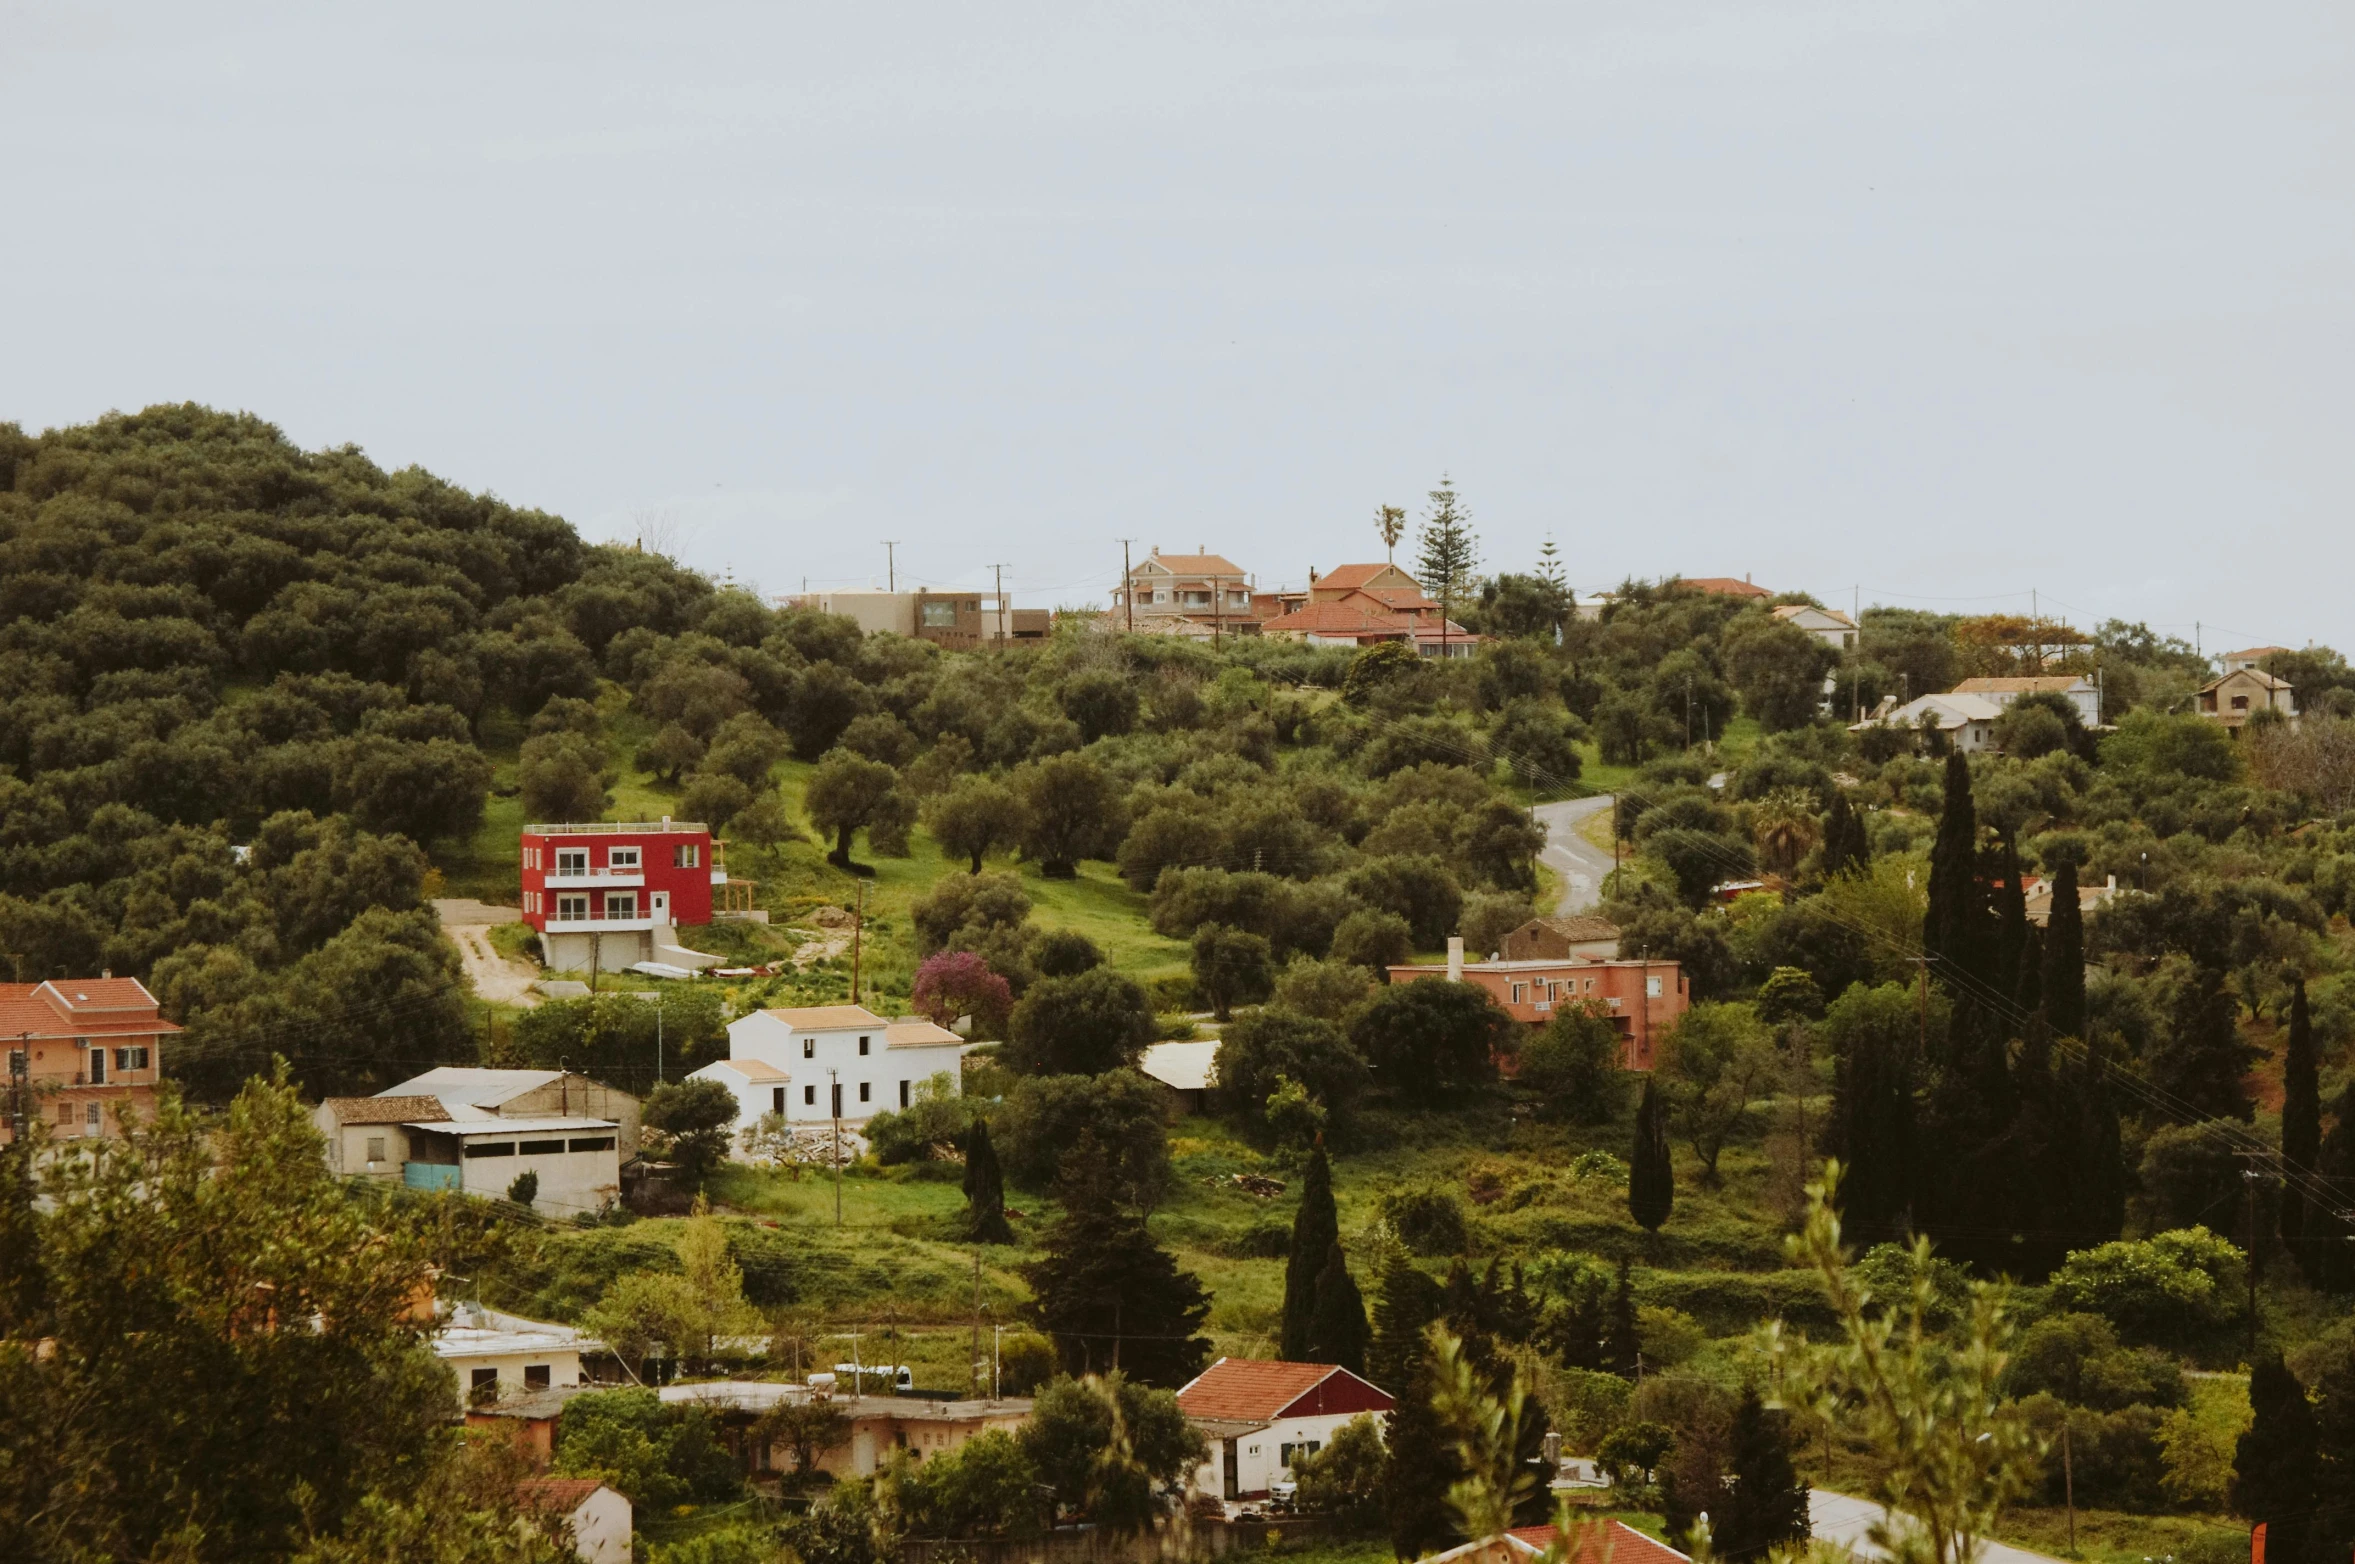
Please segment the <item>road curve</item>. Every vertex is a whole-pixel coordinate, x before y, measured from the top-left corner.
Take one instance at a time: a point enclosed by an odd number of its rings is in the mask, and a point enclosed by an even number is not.
[[[1534,816],[1547,832],[1548,840],[1539,857],[1562,877],[1563,893],[1555,913],[1563,915],[1587,911],[1599,904],[1604,881],[1613,868],[1611,854],[1593,845],[1577,832],[1578,824],[1613,805],[1610,796],[1604,795],[1535,805]]]
[[[1870,1501],[1822,1489],[1810,1489],[1810,1528],[1815,1539],[1844,1545],[1861,1560],[1876,1560],[1886,1556],[1866,1538],[1869,1527],[1884,1515],[1881,1506]],[[1973,1564],[2056,1564],[2049,1556],[1997,1542],[1982,1539]]]

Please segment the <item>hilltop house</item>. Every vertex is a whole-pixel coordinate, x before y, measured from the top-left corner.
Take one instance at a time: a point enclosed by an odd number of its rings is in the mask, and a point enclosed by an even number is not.
[[[1612,961],[1619,955],[1620,928],[1604,919],[1588,915],[1562,915],[1533,918],[1504,936],[1500,956],[1508,960],[1557,960]]]
[[[1773,617],[1807,632],[1838,653],[1852,650],[1857,644],[1858,628],[1854,620],[1842,612],[1804,604],[1785,604],[1772,610]]]
[[[1113,606],[1106,622],[1116,628],[1126,628],[1133,618],[1136,630],[1166,632],[1190,624],[1215,634],[1258,634],[1260,620],[1253,610],[1254,596],[1250,572],[1205,548],[1193,555],[1163,555],[1157,545],[1149,556],[1131,566],[1125,583],[1113,592]]]
[[[790,1124],[816,1125],[837,1118],[861,1124],[875,1112],[908,1108],[917,1085],[941,1073],[958,1083],[965,1040],[919,1016],[888,1020],[856,1004],[764,1009],[729,1023],[730,1057],[699,1068],[688,1078],[718,1080],[737,1097],[740,1113],[734,1130],[739,1137],[766,1113],[779,1113]]]
[[[2219,658],[2222,673],[2227,675],[2247,669],[2266,671],[2265,665],[2272,657],[2291,654],[2292,649],[2276,646],[2266,646],[2224,653]]]
[[[455,1398],[468,1407],[483,1408],[501,1401],[589,1383],[580,1363],[583,1353],[603,1353],[605,1344],[568,1326],[533,1321],[462,1302],[451,1308],[428,1339],[432,1351],[452,1372]]]
[[[1289,611],[1261,625],[1261,634],[1315,645],[1363,647],[1391,640],[1413,645],[1423,656],[1469,657],[1483,638],[1442,616],[1440,603],[1429,596],[1410,574],[1390,563],[1342,565],[1322,575],[1313,575],[1305,597],[1284,595]]]
[[[1010,598],[977,591],[920,589],[905,591],[848,590],[810,593],[779,598],[782,607],[807,609],[851,619],[865,634],[888,633],[931,642],[949,650],[973,650],[1010,641],[1044,640],[1050,632],[1052,615],[1046,609],[1015,609]]]
[[[543,965],[558,971],[612,971],[634,968],[659,976],[681,976],[720,964],[721,959],[680,946],[676,928],[711,923],[714,911],[714,888],[729,884],[706,824],[674,821],[666,817],[658,822],[543,824],[526,826],[520,837],[522,919],[539,935]]]
[[[21,1066],[29,1092],[25,1115],[45,1121],[53,1138],[121,1137],[123,1109],[152,1115],[164,1039],[183,1029],[161,1018],[158,1001],[135,979],[106,975],[93,979],[56,979],[36,984],[0,983],[0,1031],[12,1076]],[[0,1145],[14,1141],[10,1115],[0,1111]]]
[[[2076,708],[2082,723],[2089,728],[2098,726],[2101,720],[2099,687],[2083,675],[2045,675],[2014,677],[1975,677],[1962,680],[1951,694],[1976,696],[1989,702],[2001,710],[2026,694],[2049,694],[2062,696]]]
[[[2287,681],[2252,666],[2245,665],[2206,684],[2197,692],[2197,708],[2199,715],[2223,724],[2236,739],[2249,718],[2262,711],[2273,710],[2294,722],[2298,716],[2293,686]]]
[[[1178,1404],[1192,1426],[1204,1436],[1210,1456],[1196,1472],[1193,1485],[1198,1493],[1224,1501],[1264,1498],[1300,1458],[1320,1450],[1341,1426],[1357,1416],[1387,1414],[1394,1404],[1392,1396],[1356,1374],[1337,1365],[1223,1357],[1177,1392]]]
[[[638,1150],[639,1103],[628,1094],[568,1071],[438,1067],[371,1097],[325,1099],[313,1112],[313,1122],[325,1137],[328,1166],[339,1175],[399,1183],[417,1190],[451,1189],[492,1198],[505,1198],[517,1177],[528,1170],[538,1177],[533,1209],[560,1216],[599,1212],[620,1197],[620,1162]]]
[[[1992,699],[1976,694],[1955,693],[1923,695],[1900,706],[1888,699],[1875,714],[1849,726],[1852,733],[1882,727],[1919,732],[1926,717],[1941,731],[1950,747],[1966,754],[1995,750],[1992,727],[2004,708]]]
[[[569,1534],[575,1556],[587,1564],[632,1564],[634,1511],[631,1501],[598,1479],[541,1477],[522,1480],[515,1489],[520,1509],[541,1522],[561,1524]]]
[[[1622,1040],[1622,1069],[1652,1069],[1657,1044],[1690,1006],[1689,986],[1677,961],[1644,958],[1591,960],[1573,956],[1466,963],[1460,938],[1450,938],[1446,965],[1401,965],[1387,968],[1390,983],[1443,978],[1481,987],[1515,1019],[1535,1028],[1549,1023],[1558,1008],[1581,1002],[1593,1005],[1608,1018]]]
[[[815,1466],[839,1480],[871,1476],[901,1450],[918,1463],[958,1448],[987,1430],[1015,1430],[1028,1420],[1033,1404],[1027,1397],[946,1400],[923,1396],[877,1395],[835,1390],[833,1374],[819,1374],[806,1385],[771,1381],[724,1381],[668,1385],[657,1392],[664,1403],[699,1406],[712,1413],[742,1457],[748,1474],[777,1470],[791,1459],[782,1446],[762,1441],[750,1431],[759,1418],[781,1406],[826,1403],[842,1414],[850,1427],[843,1442],[817,1452]]]
[[[1755,585],[1746,576],[1738,580],[1728,577],[1677,578],[1675,584],[1706,594],[1754,600],[1766,600],[1774,595],[1770,590]]]

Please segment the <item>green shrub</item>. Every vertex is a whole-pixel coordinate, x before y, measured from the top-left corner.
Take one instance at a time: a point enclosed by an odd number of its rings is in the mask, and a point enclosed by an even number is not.
[[[2203,1227],[2167,1231],[2145,1240],[2120,1240],[2071,1254],[2051,1282],[2053,1297],[2062,1307],[2102,1315],[2130,1339],[2181,1343],[2239,1318],[2245,1274],[2243,1257],[2236,1247]]]
[[[1415,1253],[1428,1256],[1451,1256],[1464,1254],[1468,1244],[1468,1232],[1462,1205],[1455,1195],[1447,1191],[1428,1187],[1391,1195],[1383,1204],[1383,1216],[1401,1242]]]

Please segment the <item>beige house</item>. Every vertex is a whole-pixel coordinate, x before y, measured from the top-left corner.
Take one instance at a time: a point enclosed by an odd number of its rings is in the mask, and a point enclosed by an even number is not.
[[[1114,592],[1109,624],[1122,628],[1131,617],[1139,621],[1176,618],[1195,621],[1229,633],[1256,633],[1259,617],[1253,611],[1252,575],[1226,558],[1204,550],[1192,555],[1163,555],[1157,546],[1149,556],[1133,565],[1123,586]]]
[[[519,1175],[528,1171],[537,1176],[536,1210],[559,1217],[598,1212],[619,1199],[619,1166],[638,1152],[639,1104],[631,1095],[569,1071],[441,1067],[413,1078],[371,1098],[327,1098],[312,1113],[330,1169],[341,1176],[381,1180],[420,1190],[453,1190],[494,1198],[505,1198]]]
[[[2100,724],[2100,691],[2093,681],[2081,675],[2045,675],[2010,677],[1977,677],[1964,679],[1951,694],[1977,696],[2002,709],[2026,694],[2051,694],[2061,696],[2075,706],[2083,724],[2090,729]]]
[[[817,1454],[817,1467],[838,1479],[872,1476],[899,1449],[919,1462],[958,1448],[988,1429],[1016,1430],[1028,1419],[1033,1403],[1028,1397],[943,1401],[909,1396],[836,1393],[821,1374],[818,1385],[757,1381],[719,1381],[665,1386],[658,1392],[664,1403],[704,1406],[739,1440],[751,1472],[789,1469],[793,1458],[787,1447],[754,1443],[745,1431],[753,1421],[781,1405],[820,1401],[839,1409],[849,1425],[846,1440]]]
[[[779,606],[804,608],[852,619],[867,634],[886,633],[930,641],[951,650],[970,650],[1007,641],[1044,639],[1051,631],[1051,615],[1047,609],[1015,609],[1010,598],[977,591],[945,590],[876,591],[866,590],[816,592],[779,598]]]
[[[2273,710],[2294,721],[2298,715],[2292,684],[2252,666],[2244,666],[2205,685],[2197,694],[2197,710],[2201,716],[2220,722],[2237,737],[2241,727],[2258,711]]]
[[[538,1322],[465,1303],[455,1305],[429,1339],[433,1351],[452,1371],[456,1399],[466,1406],[482,1406],[502,1400],[587,1383],[581,1364],[581,1354],[603,1352],[603,1343],[567,1326]]]
[[[2222,672],[2227,675],[2247,669],[2258,669],[2265,672],[2264,665],[2268,660],[2278,655],[2288,655],[2292,649],[2276,646],[2266,646],[2224,653],[2220,659]]]
[[[1565,915],[1535,918],[1504,935],[1501,957],[1506,960],[1562,960],[1613,961],[1619,956],[1620,929],[1603,918],[1583,915]]]
[[[1858,626],[1846,613],[1805,604],[1786,604],[1773,609],[1773,617],[1807,632],[1837,652],[1853,650],[1857,642]]]

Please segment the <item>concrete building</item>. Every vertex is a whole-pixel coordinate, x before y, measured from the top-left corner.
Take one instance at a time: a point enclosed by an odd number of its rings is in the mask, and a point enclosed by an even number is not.
[[[1810,634],[1835,651],[1844,653],[1855,648],[1859,631],[1855,621],[1843,612],[1802,604],[1787,604],[1774,608],[1773,616]]]
[[[313,1121],[325,1138],[328,1166],[340,1175],[383,1180],[422,1190],[452,1189],[489,1198],[507,1198],[517,1177],[528,1170],[538,1177],[533,1209],[558,1218],[603,1210],[620,1197],[620,1163],[638,1153],[639,1103],[631,1095],[572,1072],[439,1067],[368,1098],[327,1098],[313,1112]]]
[[[1975,696],[1988,701],[2000,710],[2026,694],[2060,695],[2075,707],[2084,726],[2091,728],[2101,724],[2100,690],[2093,680],[2080,675],[2043,675],[2014,677],[1976,677],[1962,680],[1950,694]]]
[[[1501,952],[1493,953],[1506,960],[1552,960],[1611,961],[1619,955],[1620,928],[1604,919],[1588,915],[1560,915],[1535,918],[1506,934]]]
[[[1989,698],[1975,694],[1929,694],[1900,705],[1888,701],[1875,715],[1850,725],[1851,733],[1882,726],[1918,734],[1926,717],[1933,722],[1952,748],[1967,754],[1994,750],[1993,724],[2004,708]]]
[[[152,1115],[165,1038],[183,1030],[160,1017],[159,1003],[137,980],[106,975],[93,979],[59,979],[33,984],[0,982],[0,1065],[7,1066],[0,1083],[21,1071],[26,1095],[23,1105],[28,1135],[37,1119],[54,1139],[122,1136],[122,1110]],[[12,1143],[16,1135],[10,1115],[0,1111],[0,1144]]]
[[[2267,665],[2273,657],[2290,654],[2292,649],[2276,646],[2266,646],[2224,653],[2219,660],[2222,673],[2227,675],[2247,669],[2270,671]]]
[[[2235,738],[2250,718],[2262,711],[2274,711],[2294,722],[2299,716],[2292,684],[2255,667],[2244,666],[2204,685],[2197,694],[2196,709],[2201,716],[2223,724]]]
[[[1387,972],[1392,983],[1437,979],[1470,983],[1482,988],[1513,1018],[1535,1028],[1550,1022],[1559,1010],[1583,1003],[1607,1018],[1622,1039],[1624,1069],[1650,1070],[1658,1044],[1690,1007],[1689,987],[1677,962],[1639,958],[1588,961],[1577,957],[1468,963],[1462,959],[1461,939],[1451,939],[1448,964],[1391,966]]]
[[[1209,1457],[1196,1472],[1193,1485],[1197,1492],[1225,1502],[1265,1498],[1277,1483],[1289,1481],[1290,1470],[1300,1458],[1321,1449],[1341,1426],[1358,1416],[1388,1414],[1393,1397],[1356,1374],[1335,1365],[1223,1357],[1177,1392],[1178,1405],[1209,1445]]]
[[[630,1500],[597,1479],[543,1477],[523,1480],[516,1489],[520,1509],[543,1524],[562,1527],[569,1536],[576,1556],[587,1564],[632,1564],[634,1511]]]
[[[659,976],[684,975],[719,965],[722,959],[682,946],[678,927],[707,925],[714,919],[715,891],[730,883],[707,825],[666,819],[656,822],[536,824],[525,827],[518,844],[523,919],[540,938],[542,964],[554,971],[614,971],[637,968]]]
[[[906,591],[851,590],[810,593],[780,599],[781,606],[806,608],[851,619],[866,634],[887,633],[929,641],[951,650],[969,650],[1013,641],[1044,640],[1052,630],[1052,615],[1045,609],[1015,609],[1010,598],[976,591],[919,589]]]
[[[1166,621],[1186,621],[1218,634],[1257,634],[1261,617],[1253,612],[1253,575],[1231,561],[1204,548],[1192,555],[1164,555],[1157,546],[1144,560],[1133,563],[1123,585],[1115,589],[1107,622],[1112,628],[1163,631]]]
[[[926,1397],[840,1393],[827,1384],[834,1376],[821,1374],[816,1385],[761,1381],[721,1381],[663,1386],[658,1393],[665,1403],[702,1406],[717,1418],[745,1459],[747,1473],[790,1469],[792,1457],[786,1446],[761,1443],[749,1434],[750,1424],[777,1407],[817,1401],[832,1405],[849,1423],[843,1442],[817,1453],[816,1466],[839,1480],[871,1476],[901,1449],[920,1462],[958,1448],[988,1429],[1016,1430],[1028,1419],[1033,1403],[1029,1398],[1016,1397],[945,1400]]]
[[[429,1338],[433,1353],[452,1371],[455,1400],[466,1407],[482,1407],[505,1399],[588,1383],[581,1364],[582,1353],[602,1353],[603,1343],[568,1326],[538,1322],[464,1303],[453,1306]]]
[[[737,1095],[741,1113],[734,1130],[738,1137],[765,1113],[781,1112],[789,1123],[863,1122],[875,1112],[907,1108],[918,1085],[940,1073],[959,1083],[965,1039],[918,1016],[888,1020],[856,1004],[763,1010],[729,1023],[730,1057],[696,1070],[689,1078],[718,1080]]]
[[[1198,1113],[1204,1110],[1207,1092],[1215,1079],[1215,1061],[1220,1042],[1212,1040],[1161,1042],[1147,1048],[1139,1061],[1138,1071],[1167,1089],[1175,1113]]]

